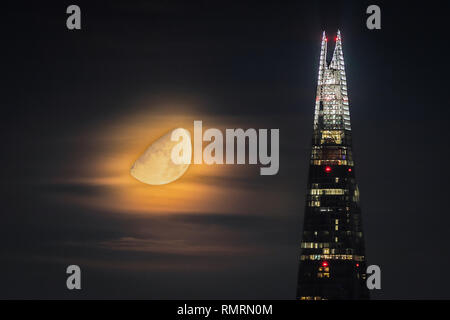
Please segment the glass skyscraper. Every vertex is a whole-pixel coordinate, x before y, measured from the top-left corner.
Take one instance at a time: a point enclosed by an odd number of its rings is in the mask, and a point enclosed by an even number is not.
[[[359,192],[355,177],[355,167],[352,151],[352,134],[350,121],[349,104],[341,35],[339,30],[335,39],[335,46],[331,62],[327,64],[327,48],[328,40],[324,31],[322,39],[314,118],[312,144],[305,209],[298,280],[297,298],[301,300],[346,299],[369,299],[369,294],[366,284],[366,259],[359,201]]]

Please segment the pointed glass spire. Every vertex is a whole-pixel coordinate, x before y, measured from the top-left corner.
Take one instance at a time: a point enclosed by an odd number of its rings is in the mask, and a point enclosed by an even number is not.
[[[320,60],[319,65],[319,76],[318,74],[319,83],[320,83],[323,76],[323,73],[327,66],[326,58],[327,56],[327,42],[328,40],[326,36],[325,31],[323,31],[322,41],[321,46]]]
[[[331,62],[328,66],[326,58],[327,54],[327,38],[325,32],[323,32],[320,58],[318,82],[314,121],[314,128],[318,128],[320,118],[322,118],[322,124],[329,129],[342,129],[351,130],[349,108],[346,77],[341,35],[339,29],[334,41],[336,42]]]

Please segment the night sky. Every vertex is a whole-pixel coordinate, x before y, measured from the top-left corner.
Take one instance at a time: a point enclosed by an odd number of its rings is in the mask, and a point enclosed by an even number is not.
[[[449,68],[447,60],[448,18],[439,3],[402,1],[388,2],[304,1],[158,1],[95,1],[23,2],[2,6],[1,131],[2,141],[0,251],[0,298],[13,298],[266,299],[295,299],[295,295],[321,36],[324,29],[332,40],[339,27],[342,35],[349,96],[357,179],[359,184],[368,263],[381,266],[382,290],[371,293],[374,299],[450,298],[450,278],[445,275],[450,268],[449,240],[450,212],[448,207],[449,173]],[[224,166],[220,168],[195,169],[171,185],[154,189],[128,180],[129,165],[155,138],[182,123],[192,127],[192,120],[203,120],[205,127],[280,128],[280,170],[277,176],[259,176],[259,166]],[[65,267],[74,263],[82,268],[82,291],[67,291]],[[66,8],[73,2],[82,8],[82,31],[69,31],[66,27]],[[382,30],[367,30],[365,9],[372,3],[381,6]]]

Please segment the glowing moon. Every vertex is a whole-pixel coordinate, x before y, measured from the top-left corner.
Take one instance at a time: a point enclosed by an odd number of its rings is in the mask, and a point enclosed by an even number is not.
[[[152,143],[140,157],[134,163],[130,170],[131,175],[138,180],[149,185],[161,185],[169,183],[178,179],[185,173],[189,166],[189,164],[175,164],[172,160],[171,155],[173,147],[181,142],[177,141],[172,141],[171,139],[172,133],[176,130],[182,130],[190,138],[183,142],[189,144],[188,148],[191,148],[190,132],[185,129],[179,128],[171,131]]]

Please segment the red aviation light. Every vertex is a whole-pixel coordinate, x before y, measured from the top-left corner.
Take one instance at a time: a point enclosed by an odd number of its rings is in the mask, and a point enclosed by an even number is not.
[[[328,38],[323,39],[326,41],[328,41]]]
[[[356,263],[356,267],[359,267],[359,263]]]
[[[327,261],[323,261],[322,263],[322,267],[328,267],[329,265]]]
[[[352,168],[348,168],[348,172],[352,172]]]
[[[338,37],[336,35],[335,40],[336,41],[338,41]]]
[[[328,173],[329,173],[333,170],[332,169],[330,166],[326,166],[325,168],[325,172]]]

